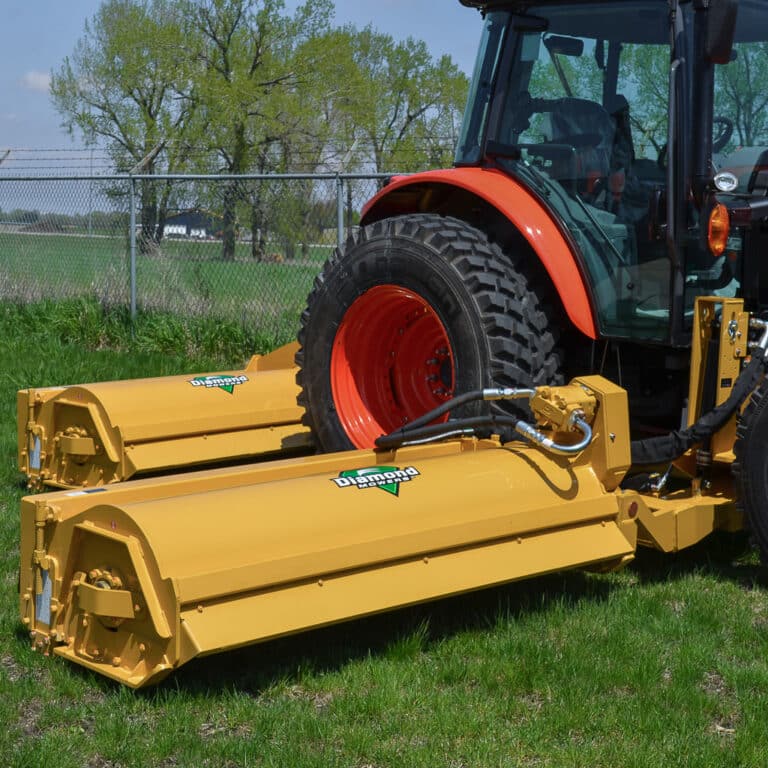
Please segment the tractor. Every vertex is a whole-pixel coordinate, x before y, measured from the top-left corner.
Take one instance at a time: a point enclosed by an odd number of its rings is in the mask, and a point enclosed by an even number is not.
[[[481,10],[485,23],[453,169],[393,179],[364,209],[360,229],[326,266],[311,293],[299,333],[298,376],[306,422],[325,451],[364,448],[459,394],[485,387],[527,387],[564,382],[583,372],[604,374],[627,389],[632,433],[641,467],[680,458],[642,439],[681,429],[725,399],[736,376],[720,391],[711,356],[705,391],[690,395],[689,376],[696,296],[743,299],[745,309],[758,319],[768,305],[768,266],[764,257],[768,203],[768,149],[737,147],[734,81],[768,39],[768,4],[759,0],[563,2],[460,0]],[[740,495],[764,550],[768,550],[768,524],[751,501],[768,498],[763,469],[761,394],[757,392],[737,443]],[[699,472],[709,472],[713,455],[708,439],[698,443]],[[451,417],[480,415],[478,402],[451,410]],[[495,412],[521,413],[514,405],[496,404]],[[748,358],[747,338],[742,339],[737,357]],[[714,454],[729,464],[730,445]]]
[[[244,372],[24,391],[19,396],[19,464],[35,482],[64,489],[22,499],[20,617],[36,646],[135,687],[155,683],[191,658],[409,604],[566,568],[616,569],[631,561],[639,544],[670,552],[695,544],[715,530],[750,530],[763,554],[768,553],[768,399],[764,382],[768,356],[768,148],[747,145],[768,137],[748,74],[767,69],[768,3],[764,0],[460,0],[483,13],[484,27],[453,169],[393,177],[364,208],[360,225],[318,275],[302,316],[297,343],[251,363]],[[173,475],[162,471],[222,462],[227,452],[261,461]],[[169,403],[160,420],[146,393],[163,390]],[[229,389],[218,407],[207,389]]]

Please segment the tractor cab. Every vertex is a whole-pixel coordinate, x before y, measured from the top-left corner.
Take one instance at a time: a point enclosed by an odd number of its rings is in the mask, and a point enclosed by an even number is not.
[[[768,71],[768,3],[760,0],[717,0],[710,3],[657,0],[618,0],[614,2],[466,3],[484,7],[485,25],[456,159],[458,166],[497,167],[531,192],[557,223],[574,254],[590,298],[599,336],[684,345],[689,341],[694,297],[698,295],[737,296],[750,278],[745,275],[745,230],[739,226],[757,218],[753,213],[732,215],[728,209],[752,210],[743,198],[766,193],[768,174],[761,172],[762,149],[743,150],[742,144],[768,144],[768,120],[753,106],[765,86],[755,73]]]

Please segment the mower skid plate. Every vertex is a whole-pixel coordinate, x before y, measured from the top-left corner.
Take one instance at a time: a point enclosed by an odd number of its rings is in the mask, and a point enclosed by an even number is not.
[[[558,570],[577,567],[617,568],[633,557],[637,527],[624,516],[616,495],[606,490],[588,450],[576,458],[551,456],[519,443],[502,445],[495,440],[464,439],[384,453],[361,451],[305,457],[134,481],[110,486],[29,496],[22,501],[21,617],[38,649],[57,654],[135,688],[157,681],[192,658],[398,607]]]
[[[296,403],[298,389],[295,380],[295,342],[263,357],[255,356],[244,370],[23,390],[17,396],[18,428],[18,462],[30,488],[96,487],[154,473],[188,470],[202,465],[295,455],[312,447],[309,430],[300,424],[303,411]]]

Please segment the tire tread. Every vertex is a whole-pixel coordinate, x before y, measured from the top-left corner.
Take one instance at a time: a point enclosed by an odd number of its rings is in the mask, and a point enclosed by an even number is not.
[[[488,239],[484,233],[459,219],[431,214],[411,214],[378,221],[351,233],[343,247],[337,248],[315,280],[302,316],[298,337],[299,347],[296,357],[299,391],[298,402],[304,409],[303,423],[318,435],[317,419],[326,417],[308,394],[309,374],[306,369],[306,347],[309,331],[314,321],[313,308],[327,289],[330,276],[343,269],[346,256],[363,244],[376,239],[406,238],[421,243],[451,265],[471,294],[477,307],[490,354],[490,386],[532,386],[563,383],[561,353],[557,346],[558,335],[556,318],[552,311],[551,288],[532,280],[533,270],[528,269],[521,255],[503,251],[498,244]],[[321,446],[326,449],[338,449],[338,446]]]

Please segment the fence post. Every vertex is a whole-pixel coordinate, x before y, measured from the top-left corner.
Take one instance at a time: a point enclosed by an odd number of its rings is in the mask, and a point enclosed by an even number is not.
[[[343,246],[345,238],[344,233],[344,182],[341,176],[338,174],[336,178],[337,188],[336,202],[337,206],[337,244],[340,249]]]
[[[136,320],[137,311],[136,270],[136,183],[135,177],[130,177],[130,221],[129,225],[130,231],[129,239],[130,245],[130,310],[132,322]]]

